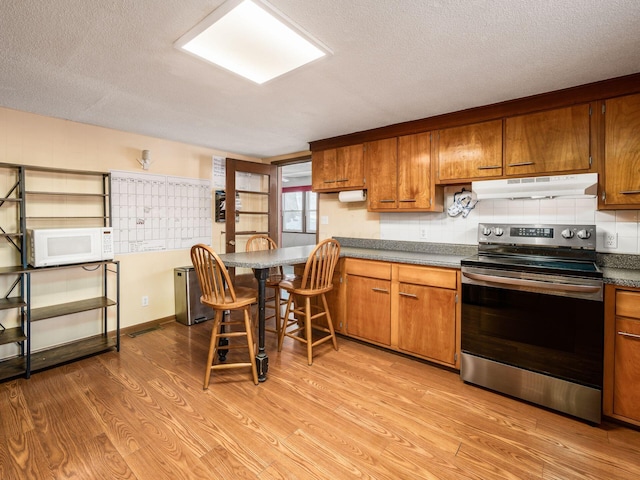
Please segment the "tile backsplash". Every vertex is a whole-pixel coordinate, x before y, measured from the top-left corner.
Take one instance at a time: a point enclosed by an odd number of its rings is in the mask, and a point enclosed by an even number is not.
[[[445,190],[445,213],[380,213],[380,239],[432,242],[439,243],[477,244],[477,228],[479,223],[498,223],[502,222],[530,224],[540,223],[547,224],[595,224],[597,233],[597,251],[605,253],[640,254],[640,215],[638,210],[612,211],[597,211],[597,198],[578,199],[562,198],[552,199],[480,200],[466,218],[459,216],[451,217],[447,214],[446,209],[453,201],[453,196],[457,189],[449,186]],[[610,248],[605,245],[606,234],[616,234],[617,248]]]

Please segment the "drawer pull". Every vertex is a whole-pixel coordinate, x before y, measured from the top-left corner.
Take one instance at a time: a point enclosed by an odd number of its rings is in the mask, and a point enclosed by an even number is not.
[[[417,295],[403,292],[399,292],[399,295],[402,296],[406,297],[413,298],[417,299],[418,297]]]
[[[324,180],[324,183],[334,183],[337,181],[333,180]]]
[[[526,166],[530,165],[534,165],[535,162],[522,162],[518,163],[508,164],[509,167]]]
[[[380,203],[393,203],[396,201],[393,199],[382,199],[381,198]]]
[[[497,169],[498,169],[502,167],[501,165],[492,165],[488,166],[480,166],[476,168],[479,170]],[[511,164],[510,166],[512,166]]]
[[[414,203],[418,200],[415,199],[403,199],[399,200],[399,202]]]
[[[625,195],[640,194],[640,190],[633,190],[629,191],[623,191],[619,193]]]
[[[637,339],[640,339],[640,335],[636,334],[629,333],[627,332],[619,331],[618,334],[619,335],[626,337]]]
[[[336,183],[343,182],[347,182],[350,180],[348,179],[339,179],[335,181]]]
[[[372,291],[382,293],[389,293],[389,290],[381,288],[372,288]]]

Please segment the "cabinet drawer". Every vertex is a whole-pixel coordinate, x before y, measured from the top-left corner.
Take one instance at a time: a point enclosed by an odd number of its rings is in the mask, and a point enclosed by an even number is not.
[[[457,278],[456,271],[447,269],[430,267],[425,267],[405,265],[399,265],[398,278],[401,283],[406,283],[452,289],[457,289]]]
[[[346,273],[350,275],[355,275],[386,280],[391,280],[391,264],[382,262],[354,259],[347,258],[346,263]]]
[[[616,315],[619,316],[634,318],[640,319],[640,292],[618,291],[616,293]]]

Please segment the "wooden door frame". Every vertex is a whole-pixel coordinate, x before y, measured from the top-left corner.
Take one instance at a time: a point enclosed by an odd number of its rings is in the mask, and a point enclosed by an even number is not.
[[[278,175],[278,170],[276,166],[272,164],[265,164],[240,160],[231,158],[226,158],[226,200],[225,205],[226,209],[225,232],[225,252],[230,253],[235,251],[235,244],[229,244],[232,239],[235,243],[236,231],[236,206],[235,202],[236,188],[236,172],[238,171],[251,173],[259,175],[269,175],[269,180],[268,235],[279,243],[279,217],[278,206],[279,202]]]

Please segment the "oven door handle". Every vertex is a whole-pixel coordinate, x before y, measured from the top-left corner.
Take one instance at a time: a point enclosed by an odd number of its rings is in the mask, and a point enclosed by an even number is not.
[[[476,280],[499,284],[533,287],[550,290],[562,290],[568,292],[576,292],[591,293],[601,291],[601,286],[559,283],[552,283],[541,281],[523,279],[497,276],[493,275],[480,274],[467,272],[463,272],[463,275],[471,279]]]

